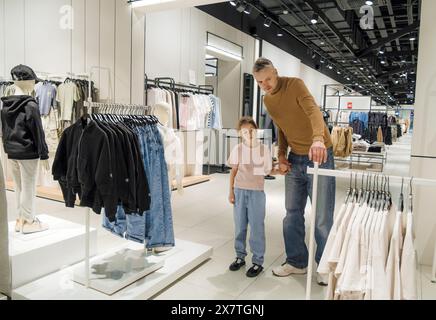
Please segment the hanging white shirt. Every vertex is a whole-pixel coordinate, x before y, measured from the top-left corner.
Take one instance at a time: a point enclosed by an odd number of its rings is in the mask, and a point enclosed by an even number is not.
[[[407,217],[406,230],[401,260],[400,274],[401,280],[401,300],[417,300],[416,273],[416,252],[414,247],[413,226],[413,216],[412,212],[408,212]]]
[[[386,267],[387,280],[387,284],[389,291],[389,299],[396,300],[401,300],[401,289],[400,266],[400,245],[402,242],[402,221],[401,212],[397,212],[394,226],[392,236],[390,242],[388,259]]]
[[[329,274],[331,270],[330,269],[328,262],[333,246],[337,232],[338,229],[341,224],[342,218],[344,215],[348,205],[347,204],[343,204],[334,220],[334,222],[329,234],[320,262],[318,267],[317,272],[321,274]]]
[[[344,257],[343,269],[341,274],[338,278],[338,283],[337,288],[341,293],[342,295],[347,294],[353,294],[354,297],[353,292],[363,290],[360,286],[361,282],[360,267],[360,233],[362,220],[366,213],[367,208],[365,204],[358,211],[351,228],[346,231],[350,231],[349,243],[347,252],[346,257]]]

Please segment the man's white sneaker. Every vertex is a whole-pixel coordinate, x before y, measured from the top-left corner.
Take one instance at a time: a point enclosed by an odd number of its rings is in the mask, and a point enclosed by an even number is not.
[[[324,274],[317,273],[317,281],[318,285],[323,286],[328,286],[328,275]]]
[[[275,276],[282,277],[286,277],[293,274],[297,274],[300,275],[308,273],[306,268],[301,269],[294,267],[291,265],[287,263],[285,263],[273,269],[273,271],[272,271]]]
[[[29,234],[41,232],[45,231],[49,229],[48,225],[44,224],[36,218],[33,222],[34,223],[30,223],[26,221],[24,221],[22,228],[22,233],[25,234]]]

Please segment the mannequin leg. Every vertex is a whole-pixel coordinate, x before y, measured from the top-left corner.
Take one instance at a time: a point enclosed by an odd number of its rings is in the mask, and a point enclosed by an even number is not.
[[[21,195],[22,187],[21,172],[19,164],[17,160],[9,160],[10,165],[11,167],[11,171],[15,187],[16,207],[16,211],[18,216],[18,220],[22,218],[21,203]]]
[[[35,209],[36,185],[36,181],[38,169],[39,160],[38,159],[34,160],[22,160],[18,161],[20,168],[21,174],[22,188],[21,192],[22,196],[21,207],[22,216],[28,223],[32,223],[35,219]]]

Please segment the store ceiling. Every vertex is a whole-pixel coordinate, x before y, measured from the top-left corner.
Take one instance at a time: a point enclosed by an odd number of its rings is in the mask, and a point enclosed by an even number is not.
[[[367,10],[360,13],[361,7],[368,1],[362,0],[252,0],[248,1],[237,1],[206,6],[199,8],[237,28],[274,44],[324,73],[364,94],[371,94],[382,102],[392,105],[414,104],[415,94],[417,59],[418,55],[420,4],[420,0],[374,0],[372,6],[374,16],[372,29],[362,29],[361,21]],[[284,36],[278,36],[280,29]],[[367,24],[365,28],[372,27]]]

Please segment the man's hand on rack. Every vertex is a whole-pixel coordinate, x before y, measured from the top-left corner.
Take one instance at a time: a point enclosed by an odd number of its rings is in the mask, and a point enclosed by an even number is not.
[[[324,143],[320,141],[315,141],[312,145],[310,149],[308,157],[310,158],[308,159],[312,161],[315,163],[322,164],[327,162],[328,156],[327,150]]]

